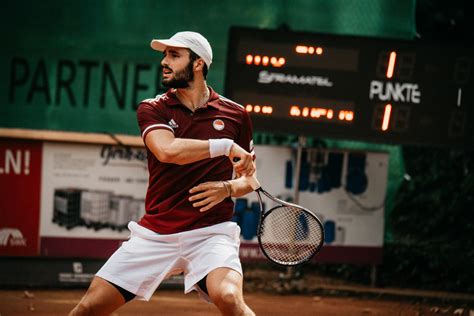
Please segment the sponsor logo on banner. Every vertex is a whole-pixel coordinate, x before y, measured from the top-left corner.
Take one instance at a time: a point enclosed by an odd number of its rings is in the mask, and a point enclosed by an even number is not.
[[[27,242],[22,233],[19,229],[15,228],[1,228],[0,231],[0,246],[7,247],[7,246],[14,247],[25,247],[27,246]]]
[[[72,268],[73,272],[60,272],[58,276],[59,282],[62,283],[68,283],[85,284],[89,284],[92,280],[95,274],[93,273],[84,273],[83,264],[80,262],[73,262],[72,264]]]
[[[240,248],[239,249],[239,255],[241,259],[249,260],[256,259],[266,259],[266,258],[257,244],[253,244],[247,243],[246,244],[242,244]]]
[[[327,87],[332,87],[334,83],[330,81],[329,78],[325,77],[310,75],[299,75],[279,73],[271,72],[264,70],[259,72],[258,83],[264,84],[277,83],[289,84],[304,85],[316,86]]]
[[[134,148],[127,146],[118,146],[104,145],[101,150],[100,157],[103,158],[103,166],[108,165],[111,160],[116,160],[135,161],[144,162],[147,160],[146,153],[145,149]]]

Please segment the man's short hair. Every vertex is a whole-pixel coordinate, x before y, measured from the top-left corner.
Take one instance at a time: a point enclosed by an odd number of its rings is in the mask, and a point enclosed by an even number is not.
[[[201,57],[194,52],[190,49],[188,49],[188,50],[190,54],[190,61],[193,62]],[[207,78],[208,68],[207,64],[205,63],[204,62],[203,71],[203,76],[205,80]]]

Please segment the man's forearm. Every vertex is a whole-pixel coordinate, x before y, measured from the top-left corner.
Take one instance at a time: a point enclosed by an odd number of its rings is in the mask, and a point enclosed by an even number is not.
[[[166,163],[172,163],[182,165],[191,163],[205,159],[210,158],[209,145],[209,140],[200,140],[180,138],[176,138],[171,142],[163,146],[156,148],[156,153],[152,148],[152,151],[159,160]]]

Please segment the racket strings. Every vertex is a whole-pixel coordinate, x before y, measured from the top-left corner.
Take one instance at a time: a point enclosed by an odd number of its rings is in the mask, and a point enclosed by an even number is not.
[[[268,257],[278,263],[286,265],[294,265],[306,261],[318,252],[324,238],[322,228],[318,220],[304,210],[296,207],[284,206],[276,208],[269,212],[261,224],[260,237],[261,246]]]

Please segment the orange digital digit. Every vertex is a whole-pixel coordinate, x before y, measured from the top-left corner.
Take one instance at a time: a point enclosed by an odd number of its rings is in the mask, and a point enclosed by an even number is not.
[[[389,126],[391,113],[392,108],[391,104],[386,104],[385,107],[383,116],[382,125],[381,127],[382,131],[387,131]]]
[[[397,55],[395,51],[392,51],[389,56],[389,60],[388,64],[386,77],[390,79],[391,78],[393,77],[394,69]]]

